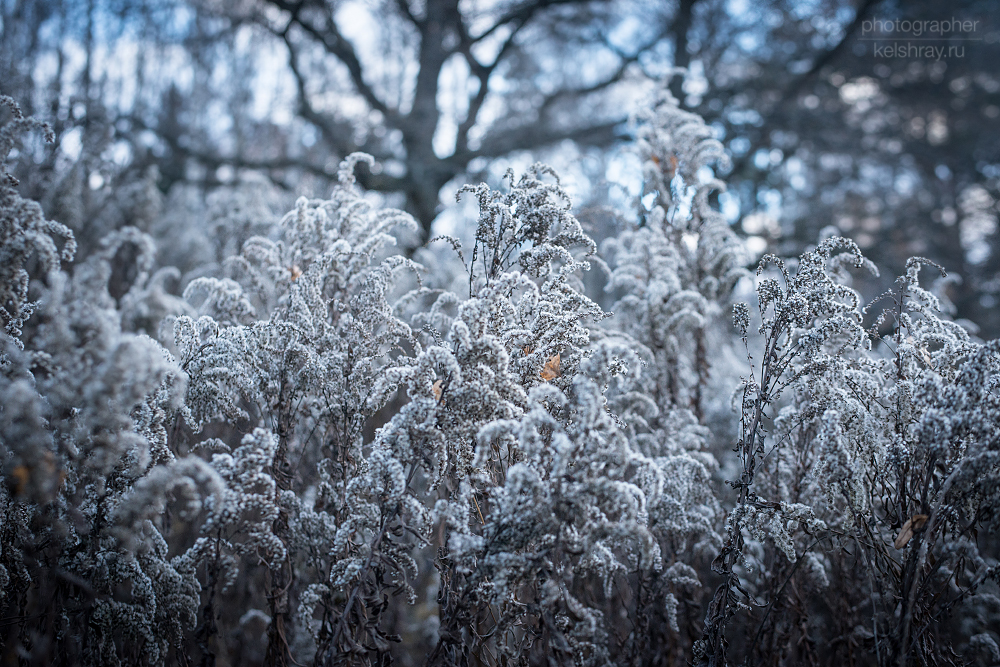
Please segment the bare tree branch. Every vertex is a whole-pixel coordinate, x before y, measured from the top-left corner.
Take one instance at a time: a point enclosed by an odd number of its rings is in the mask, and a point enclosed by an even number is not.
[[[474,42],[478,42],[484,39],[506,24],[513,22],[527,23],[539,10],[554,6],[578,4],[587,4],[586,0],[537,0],[533,2],[528,2],[513,8],[503,15],[489,28],[479,35],[472,38]]]
[[[211,171],[223,166],[269,172],[274,172],[290,169],[297,169],[330,180],[337,180],[337,170],[310,161],[304,157],[299,158],[287,156],[260,158],[250,158],[240,154],[229,156],[194,148],[174,138],[157,133],[174,153],[194,160]],[[359,169],[356,176],[363,187],[382,192],[391,192],[405,189],[409,181],[405,178],[394,177],[383,172],[374,173],[366,169]],[[156,128],[134,115],[121,115],[115,121],[126,121],[138,129],[156,132]]]
[[[480,84],[479,89],[469,102],[469,107],[464,121],[459,125],[456,143],[456,153],[466,150],[468,146],[468,133],[477,121],[479,114],[489,92],[489,79],[496,68],[513,46],[515,38],[530,19],[530,13],[521,20],[516,21],[516,25],[504,41],[490,65],[483,65],[477,60],[472,52],[472,47],[475,42],[468,33],[463,22],[459,20],[460,40],[459,49],[464,56],[472,72],[477,78]]]
[[[485,138],[479,148],[455,157],[455,161],[464,164],[477,157],[497,157],[514,151],[531,149],[560,142],[568,139],[589,146],[607,146],[624,138],[625,135],[616,131],[622,121],[618,120],[596,125],[584,127],[558,129],[536,125],[513,128],[501,134]]]
[[[327,52],[333,55],[347,67],[353,85],[371,107],[384,115],[387,121],[395,127],[399,127],[399,113],[383,102],[365,80],[362,65],[352,44],[341,33],[333,17],[329,15],[322,30],[304,20],[299,14],[303,3],[293,3],[286,0],[269,0],[274,6],[292,13],[293,22],[322,45]]]
[[[693,8],[698,0],[680,0],[677,12],[670,30],[674,36],[674,67],[687,69],[690,64],[691,55],[688,51],[689,40],[688,36],[691,28],[693,17]],[[683,77],[674,76],[671,80],[669,85],[671,92],[681,106],[684,108]]]
[[[831,62],[845,47],[861,27],[863,21],[881,0],[862,0],[856,12],[853,20],[845,30],[844,34],[835,46],[821,54],[817,57],[810,69],[793,80],[789,86],[783,90],[777,103],[771,107],[771,111],[763,113],[764,122],[759,136],[766,137],[769,133],[766,128],[776,126],[784,117],[789,104],[801,91],[805,85],[815,78],[823,68]],[[743,173],[748,166],[753,155],[753,151],[748,151],[743,157],[733,163],[732,173],[737,174]]]
[[[408,0],[396,0],[397,6],[401,14],[415,26],[419,29],[422,26],[423,22],[414,15],[409,5]]]
[[[295,77],[299,99],[299,110],[303,117],[319,129],[327,143],[334,147],[343,155],[353,152],[356,148],[348,144],[344,139],[346,134],[343,129],[335,126],[327,117],[315,110],[310,101],[305,79],[298,64],[298,54],[287,33],[281,36],[289,52],[289,67]]]
[[[853,37],[861,27],[863,22],[871,13],[875,6],[879,4],[882,0],[863,0],[856,12],[854,20],[847,28],[843,37],[836,45],[819,56],[808,71],[797,79],[793,85],[785,94],[785,98],[788,99],[795,96],[807,82],[817,74],[828,64],[845,48],[849,38]]]

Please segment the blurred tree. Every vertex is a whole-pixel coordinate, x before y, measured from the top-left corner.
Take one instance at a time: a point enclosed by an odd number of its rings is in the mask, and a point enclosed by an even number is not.
[[[726,144],[736,158],[730,180],[739,199],[743,231],[757,237],[758,248],[793,253],[813,242],[827,226],[853,238],[890,276],[900,271],[911,254],[925,255],[964,279],[952,283],[946,292],[957,308],[957,315],[977,322],[986,338],[1000,331],[996,305],[1000,264],[996,232],[1000,142],[995,129],[1000,112],[1000,80],[995,70],[1000,32],[991,15],[995,3],[967,0],[943,4],[929,0],[902,2],[864,0],[853,13],[846,3],[742,4],[747,13],[722,20],[716,12],[697,15],[692,34],[710,36],[690,41],[691,58],[706,74],[705,95],[687,95],[685,101],[725,133]],[[971,31],[915,34],[904,22],[954,19],[976,26]],[[892,34],[878,29],[877,21],[900,22]],[[884,280],[871,287],[872,292],[886,288]]]
[[[32,156],[34,162],[22,161],[14,168],[24,195],[42,202],[48,215],[68,225],[74,232],[85,255],[108,233],[127,224],[146,229],[159,213],[158,195],[148,187],[160,179],[156,167],[169,176],[181,169],[158,148],[156,135],[141,132],[129,119],[153,113],[162,107],[156,129],[168,137],[185,119],[178,119],[179,96],[172,97],[163,54],[178,42],[169,19],[177,6],[169,2],[131,2],[127,0],[89,0],[80,3],[63,0],[6,0],[0,3],[0,91],[19,101],[25,112],[47,122],[53,130],[51,145],[43,145],[38,137],[24,138],[18,148]],[[5,108],[0,114],[5,121],[9,114]]]
[[[57,149],[25,188],[58,218],[53,190],[81,191],[95,211],[105,206],[102,194],[120,182],[137,181],[156,163],[162,191],[181,181],[212,188],[253,169],[292,191],[325,191],[342,156],[358,149],[372,153],[381,165],[359,176],[367,188],[399,196],[429,234],[444,185],[515,151],[539,151],[569,139],[584,147],[610,148],[623,133],[633,100],[680,67],[687,71],[669,82],[675,96],[715,127],[735,158],[725,209],[759,249],[795,255],[831,225],[853,238],[892,275],[911,253],[924,254],[965,279],[947,289],[959,316],[979,322],[986,337],[999,331],[1000,265],[995,246],[1000,156],[994,127],[1000,114],[1000,82],[992,66],[998,35],[985,0],[959,0],[944,7],[932,0],[778,0],[764,4],[740,0],[505,0],[487,3],[452,0],[172,0],[60,2],[53,0],[5,0],[0,4],[2,88],[56,123]],[[951,19],[979,20],[975,34],[951,34],[932,44],[961,49],[939,58],[885,56],[885,46],[908,38],[865,31],[865,21]]]
[[[674,29],[686,29],[681,14],[657,3],[620,3],[573,0],[531,0],[526,2],[464,3],[457,0],[431,0],[421,3],[405,0],[359,3],[312,0],[262,0],[255,2],[207,2],[201,7],[226,20],[225,30],[250,23],[262,27],[282,44],[296,98],[294,111],[318,136],[309,135],[310,150],[280,157],[189,151],[207,164],[276,168],[294,167],[329,177],[338,158],[357,150],[367,151],[385,165],[384,171],[361,176],[367,188],[405,194],[406,205],[428,233],[439,208],[439,190],[479,158],[492,159],[519,150],[531,150],[569,139],[581,145],[607,147],[623,134],[617,127],[626,119],[626,106],[619,102],[629,86],[644,77],[641,65]]]

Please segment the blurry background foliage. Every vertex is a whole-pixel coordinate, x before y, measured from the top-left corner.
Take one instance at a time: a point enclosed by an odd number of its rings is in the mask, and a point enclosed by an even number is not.
[[[374,155],[381,166],[362,174],[362,184],[415,214],[427,239],[433,227],[452,233],[461,218],[451,196],[464,182],[497,182],[508,166],[523,168],[540,157],[562,171],[597,240],[614,230],[600,206],[637,196],[638,162],[616,150],[632,131],[626,120],[639,98],[676,68],[686,69],[669,84],[682,106],[703,116],[735,157],[720,210],[749,236],[751,250],[797,254],[828,225],[854,240],[892,276],[911,254],[925,255],[963,278],[948,289],[958,317],[976,321],[986,339],[1000,331],[1000,255],[996,248],[1000,79],[996,72],[1000,33],[992,1],[880,0],[589,0],[0,0],[0,89],[56,130],[55,149],[28,146],[42,167],[23,180],[22,194],[43,202],[48,216],[72,227],[83,247],[124,222],[152,221],[157,200],[188,201],[264,176],[292,194],[327,193],[340,159],[356,149]],[[883,57],[872,48],[908,38],[904,33],[874,43],[862,30],[865,20],[953,18],[979,21],[974,32],[935,43],[962,49],[941,59]],[[108,196],[126,183],[135,191],[133,211]]]

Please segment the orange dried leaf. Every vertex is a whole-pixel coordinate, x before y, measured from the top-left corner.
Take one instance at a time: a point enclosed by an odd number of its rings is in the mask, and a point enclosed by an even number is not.
[[[21,494],[28,484],[31,476],[29,468],[22,464],[13,468],[10,475],[14,478],[15,484],[15,494]]]
[[[292,265],[291,269],[290,267],[291,279],[292,281],[296,281],[302,274],[302,272],[298,265]]]
[[[895,549],[903,549],[913,536],[911,521],[908,520],[904,525],[894,543]]]
[[[915,532],[920,530],[924,526],[928,519],[928,515],[920,514],[913,516],[904,523],[899,534],[894,543],[895,549],[902,549],[912,538]]]
[[[547,360],[540,374],[541,378],[546,381],[550,381],[560,376],[561,375],[560,362],[561,360],[560,353],[557,353]]]
[[[678,164],[678,160],[676,156],[671,155],[669,159],[670,165],[668,169],[664,169],[665,174],[672,179],[676,172]]]
[[[441,379],[439,379],[433,384],[432,389],[435,399],[440,400],[443,392],[443,384]]]

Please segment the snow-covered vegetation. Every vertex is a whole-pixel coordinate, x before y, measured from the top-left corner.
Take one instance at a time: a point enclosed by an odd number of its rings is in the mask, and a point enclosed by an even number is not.
[[[22,197],[8,164],[31,154],[14,148],[47,130],[4,97],[7,121],[0,130],[0,441],[0,651],[10,664],[155,665],[617,665],[996,664],[1000,607],[996,536],[1000,504],[1000,343],[980,341],[947,317],[949,304],[921,283],[941,270],[915,257],[893,289],[867,305],[851,286],[854,275],[877,270],[850,239],[827,237],[797,259],[765,256],[756,267],[712,201],[725,186],[710,175],[726,153],[699,116],[679,110],[666,91],[637,125],[645,201],[600,248],[586,233],[555,173],[543,166],[459,193],[481,212],[469,242],[441,237],[410,253],[395,249],[400,230],[418,227],[407,213],[377,207],[354,182],[359,153],[345,159],[329,200],[300,199],[282,216],[260,187],[233,188],[207,202],[134,184],[101,210],[133,225],[94,220],[88,228],[114,230],[79,253],[70,227],[46,219],[40,204]],[[587,271],[606,277],[606,295],[586,294]],[[60,206],[74,207],[71,187]]]

